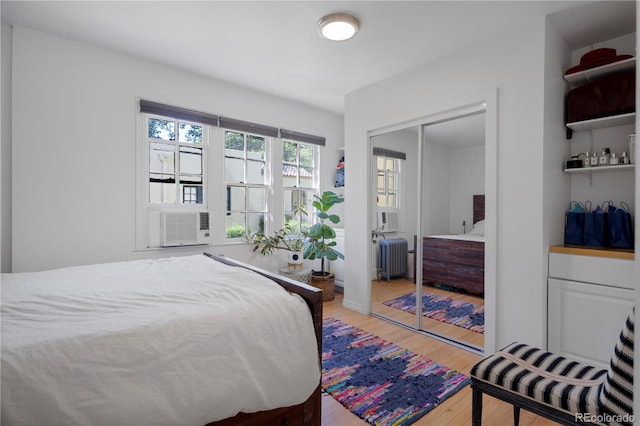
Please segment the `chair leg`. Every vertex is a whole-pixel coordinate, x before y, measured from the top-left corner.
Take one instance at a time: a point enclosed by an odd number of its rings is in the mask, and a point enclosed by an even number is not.
[[[481,426],[482,418],[482,399],[483,393],[476,387],[472,386],[472,426]]]
[[[514,414],[514,426],[519,426],[520,411],[520,407],[515,405],[513,406]]]

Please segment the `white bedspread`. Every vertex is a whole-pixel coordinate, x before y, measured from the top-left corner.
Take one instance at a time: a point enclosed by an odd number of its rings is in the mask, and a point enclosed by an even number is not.
[[[302,299],[287,292],[274,282],[242,268],[230,267],[198,254],[193,256],[76,267],[45,272],[2,274],[1,425],[201,425],[243,412],[252,412],[297,404],[307,399],[319,383],[320,375],[316,341],[310,312]]]
[[[470,241],[485,242],[485,237],[482,235],[471,234],[467,233],[468,234],[458,234],[436,235],[430,235],[427,237],[431,238],[450,239],[466,241]]]

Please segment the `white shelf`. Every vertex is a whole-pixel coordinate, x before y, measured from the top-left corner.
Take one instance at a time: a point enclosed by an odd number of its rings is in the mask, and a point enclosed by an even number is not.
[[[587,167],[567,169],[563,170],[567,173],[580,174],[588,174],[609,172],[626,171],[633,171],[635,168],[635,164],[630,164],[626,165],[601,166],[593,167]]]
[[[566,123],[567,127],[575,131],[581,131],[590,130],[608,127],[611,127],[635,123],[636,112],[630,113],[617,115],[576,122]]]
[[[607,74],[624,71],[632,71],[635,67],[635,58],[629,58],[624,60],[582,71],[563,76],[566,81],[575,86],[581,85],[587,83]]]

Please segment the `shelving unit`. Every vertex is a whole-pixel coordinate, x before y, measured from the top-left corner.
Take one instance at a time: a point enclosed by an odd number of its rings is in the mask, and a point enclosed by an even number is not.
[[[617,72],[628,71],[635,69],[635,58],[631,58],[605,65],[571,74],[565,75],[565,80],[574,86],[582,85],[605,75]]]
[[[577,122],[566,123],[566,127],[574,131],[585,131],[609,127],[631,124],[635,122],[636,113],[628,113],[624,114],[611,116]]]
[[[631,171],[635,170],[635,164],[627,164],[623,165],[604,166],[592,167],[586,167],[580,168],[564,169],[564,172],[574,174],[590,174],[597,173],[616,172]]]

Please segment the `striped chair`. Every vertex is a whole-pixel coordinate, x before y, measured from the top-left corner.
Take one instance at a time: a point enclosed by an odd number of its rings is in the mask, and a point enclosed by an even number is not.
[[[571,425],[599,424],[616,425],[633,425],[633,358],[634,310],[632,310],[619,337],[608,370],[601,369],[564,358],[521,343],[514,343],[477,363],[471,370],[472,388],[472,425],[481,425],[482,409],[482,397],[484,393],[512,404],[514,408],[514,424],[518,426],[520,407],[562,424]]]

